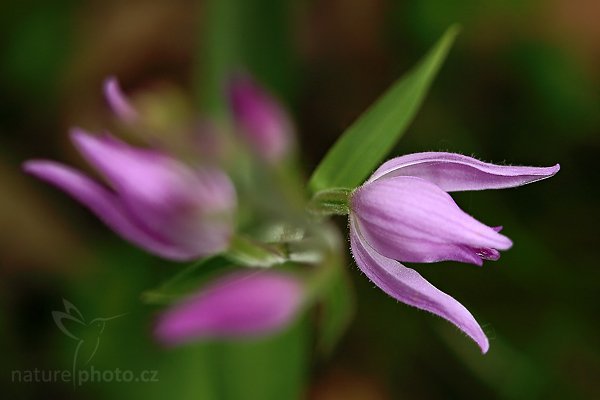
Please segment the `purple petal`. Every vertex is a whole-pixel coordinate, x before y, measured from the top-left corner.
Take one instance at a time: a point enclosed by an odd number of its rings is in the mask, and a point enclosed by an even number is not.
[[[489,344],[488,339],[470,312],[453,298],[437,289],[415,271],[395,261],[381,255],[370,246],[362,235],[355,220],[350,218],[350,234],[352,254],[358,266],[379,288],[392,297],[404,303],[435,314],[449,321],[455,325],[475,341],[484,353],[488,352]]]
[[[435,184],[444,190],[450,192],[454,191],[496,189],[516,187],[548,178],[556,174],[560,168],[559,164],[549,167],[504,166],[487,163],[459,154],[439,152],[425,152],[406,155],[389,160],[379,167],[370,178],[368,182],[396,176],[412,176],[424,179]]]
[[[72,135],[75,144],[88,161],[98,168],[114,187],[127,211],[139,224],[168,242],[175,243],[188,253],[203,256],[217,253],[227,248],[233,227],[233,212],[236,206],[236,194],[232,183],[225,174],[217,170],[194,170],[180,162],[157,151],[133,147],[109,135],[93,136],[80,129],[74,129]]]
[[[98,136],[92,135],[81,129],[74,128],[71,135],[74,143],[83,156],[107,178],[117,191],[132,198],[134,202],[166,202],[168,197],[172,197],[175,191],[185,191],[187,186],[185,178],[192,174],[182,164],[157,151],[133,147],[109,135]]]
[[[172,208],[174,204],[184,207],[190,202],[202,201],[220,209],[229,209],[235,206],[235,192],[227,177],[223,174],[214,170],[195,171],[180,162],[157,151],[153,150],[133,147],[109,135],[99,136],[91,135],[80,129],[75,128],[72,132],[73,142],[88,161],[100,170],[120,194],[137,206],[141,204],[158,209]]]
[[[135,109],[124,94],[119,84],[118,80],[114,77],[108,77],[104,83],[104,91],[105,97],[112,111],[123,121],[129,123],[135,123],[139,118],[138,112]]]
[[[276,100],[269,95],[247,76],[242,75],[233,78],[229,86],[229,99],[235,121],[239,125],[249,144],[253,147],[255,151],[267,161],[274,162],[280,161],[289,151],[292,144],[292,125],[286,113]]]
[[[157,255],[170,259],[178,260],[189,259],[192,255],[183,252],[178,248],[159,239],[137,225],[131,219],[116,195],[77,170],[52,161],[32,160],[24,164],[25,171],[63,190],[87,207],[95,214],[108,226],[127,240]]]
[[[461,210],[447,193],[434,184],[419,178],[411,177],[392,177],[367,183],[354,192],[351,199],[351,209],[360,224],[362,232],[373,248],[386,257],[408,262],[433,262],[445,260],[453,260],[481,265],[481,249],[496,249],[505,250],[511,247],[512,243],[507,237],[478,221]]]
[[[244,271],[231,274],[211,283],[195,295],[170,309],[160,316],[155,331],[156,338],[165,344],[174,345],[195,340],[224,337],[229,338],[262,335],[280,329],[291,321],[302,303],[302,288],[299,282],[290,275],[273,271]]]

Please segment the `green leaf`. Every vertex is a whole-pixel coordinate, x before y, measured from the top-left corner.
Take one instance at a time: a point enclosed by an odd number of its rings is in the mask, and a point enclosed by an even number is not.
[[[336,269],[336,275],[333,279],[323,295],[322,306],[322,312],[319,319],[319,332],[318,345],[320,350],[327,354],[331,352],[342,337],[353,317],[355,306],[352,287],[344,269]]]
[[[346,130],[320,163],[310,179],[309,186],[312,192],[334,187],[355,187],[360,185],[390,151],[405,131],[418,110],[432,81],[444,60],[459,30],[458,26],[451,26],[420,63],[399,80]]]
[[[215,360],[214,371],[216,373],[219,392],[218,398],[222,400],[235,400],[239,399],[252,400],[263,400],[298,399],[302,398],[306,383],[310,349],[310,325],[306,318],[301,318],[283,331],[263,338],[216,343],[219,358]]]

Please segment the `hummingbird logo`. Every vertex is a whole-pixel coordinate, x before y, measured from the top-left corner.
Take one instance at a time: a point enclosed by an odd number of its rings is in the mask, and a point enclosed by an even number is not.
[[[52,314],[54,320],[59,329],[67,336],[77,342],[73,358],[73,376],[78,366],[86,365],[90,362],[96,353],[100,343],[100,339],[108,321],[122,317],[127,314],[121,314],[110,317],[103,317],[95,318],[87,322],[80,311],[70,302],[63,298],[64,311],[53,311]]]

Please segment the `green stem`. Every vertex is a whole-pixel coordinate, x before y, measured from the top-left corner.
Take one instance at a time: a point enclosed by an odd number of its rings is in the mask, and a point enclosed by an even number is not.
[[[331,188],[333,189],[328,189],[317,192],[310,201],[307,206],[307,211],[312,214],[320,216],[341,215],[345,215],[349,214],[349,208],[350,196],[354,189],[344,188]]]
[[[231,241],[229,250],[223,255],[228,259],[237,264],[249,267],[270,267],[274,265],[283,263],[287,261],[288,257],[284,247],[277,245],[270,245],[256,242],[248,238],[241,236],[234,236]]]

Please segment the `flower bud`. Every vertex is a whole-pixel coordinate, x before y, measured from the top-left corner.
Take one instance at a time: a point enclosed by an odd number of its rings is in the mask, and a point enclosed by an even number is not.
[[[160,316],[155,331],[155,336],[160,342],[170,345],[174,345],[195,340],[215,338],[234,338],[267,334],[286,326],[296,314],[302,301],[302,288],[300,282],[289,274],[270,270],[268,271],[245,271],[233,273],[209,284],[196,294],[178,304]]]
[[[289,152],[292,146],[293,136],[293,128],[288,116],[280,104],[247,76],[236,76],[230,83],[228,90],[229,100],[235,123],[246,140],[256,153],[269,163],[275,163],[281,161]]]

